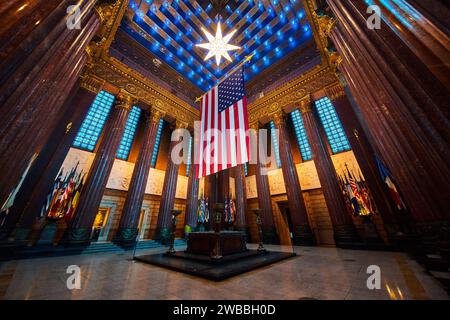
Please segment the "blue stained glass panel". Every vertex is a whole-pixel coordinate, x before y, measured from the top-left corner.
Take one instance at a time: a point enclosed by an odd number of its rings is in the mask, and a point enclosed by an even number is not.
[[[75,138],[73,145],[74,147],[89,151],[94,151],[110,111],[115,99],[115,96],[105,91],[101,91],[97,96],[91,106]]]
[[[164,123],[164,119],[160,119],[155,139],[154,149],[152,154],[151,167],[155,167],[161,139],[162,131]]]
[[[301,114],[299,110],[294,110],[290,115],[292,120],[297,141],[303,161],[307,161],[312,159],[312,153],[311,148],[309,143]]]
[[[128,116],[125,127],[124,131],[119,147],[117,151],[116,157],[123,160],[128,160],[129,154],[133,143],[141,112],[141,109],[135,106],[131,110]]]
[[[281,167],[281,161],[279,151],[279,143],[277,138],[275,125],[273,121],[270,121],[271,136],[273,144],[272,144],[274,148],[275,158],[278,169],[279,168]]]
[[[192,145],[193,141],[191,136],[189,139],[189,146],[187,158],[186,172],[186,176],[189,176],[190,171],[191,167],[191,163],[192,149]]]
[[[324,97],[319,100],[315,101],[315,105],[321,122],[323,126],[328,140],[333,154],[341,152],[350,150],[351,148],[344,130],[342,125],[339,119],[336,111],[333,105],[328,97]]]

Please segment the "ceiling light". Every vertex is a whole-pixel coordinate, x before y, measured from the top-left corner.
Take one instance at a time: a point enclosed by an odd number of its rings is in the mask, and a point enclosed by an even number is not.
[[[207,43],[197,44],[198,47],[209,50],[209,51],[204,60],[207,60],[215,56],[217,66],[220,66],[221,58],[223,57],[231,62],[232,60],[228,52],[228,51],[237,50],[241,48],[238,46],[228,44],[231,38],[236,32],[238,30],[234,30],[224,37],[223,38],[222,33],[220,21],[217,26],[216,35],[214,36],[202,27],[202,30],[206,36],[209,42]]]

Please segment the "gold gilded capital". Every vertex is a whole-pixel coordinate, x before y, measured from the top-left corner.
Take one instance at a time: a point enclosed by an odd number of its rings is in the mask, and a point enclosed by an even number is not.
[[[149,120],[155,123],[157,123],[163,118],[165,114],[159,110],[155,110],[157,109],[151,111],[151,116],[150,114]]]
[[[188,123],[186,122],[181,121],[177,120],[175,124],[175,129],[187,129],[188,127]]]
[[[249,128],[254,130],[257,131],[259,130],[259,122],[257,121],[249,124]]]
[[[307,103],[299,106],[301,107],[299,109],[301,113],[308,113],[313,111],[312,106],[312,104],[310,103]]]
[[[278,111],[271,116],[276,126],[280,126],[283,123],[284,119],[284,112],[282,111]]]
[[[317,20],[319,26],[319,30],[320,36],[324,41],[328,37],[335,26],[336,24],[336,20],[328,15],[324,14],[319,16],[314,12],[313,11],[313,16],[318,19]]]
[[[298,106],[301,113],[313,112],[312,106],[313,102],[309,93],[305,98],[300,101],[299,100]]]
[[[115,107],[118,108],[123,108],[129,110],[131,109],[133,105],[137,103],[137,99],[134,98],[129,94],[122,90],[121,90],[119,94],[117,95],[115,103]]]

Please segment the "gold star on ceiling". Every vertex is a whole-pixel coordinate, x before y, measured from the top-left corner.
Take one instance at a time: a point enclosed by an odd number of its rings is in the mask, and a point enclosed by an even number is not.
[[[220,66],[221,58],[223,57],[232,63],[232,59],[228,53],[228,51],[237,50],[241,48],[238,46],[228,44],[231,38],[236,32],[238,30],[234,30],[224,37],[222,36],[222,32],[220,23],[219,21],[217,28],[215,38],[213,35],[203,28],[201,28],[207,38],[209,42],[207,43],[197,44],[198,47],[209,50],[209,51],[204,60],[208,60],[210,58],[215,56],[217,66]]]

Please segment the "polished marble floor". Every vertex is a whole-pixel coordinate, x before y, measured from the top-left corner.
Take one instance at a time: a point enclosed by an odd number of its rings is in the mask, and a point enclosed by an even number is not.
[[[295,247],[298,256],[221,282],[214,282],[138,262],[131,261],[133,252],[118,254],[108,253],[8,261],[0,263],[0,299],[221,299],[288,299],[292,300],[309,299],[450,299],[436,280],[426,273],[422,267],[403,253],[345,250],[333,248],[309,247]],[[81,272],[81,289],[68,290],[66,283],[69,276],[66,272],[69,265],[79,265]],[[381,271],[381,288],[372,290],[367,289],[367,269],[368,265],[378,265]],[[161,250],[138,250],[137,255],[161,252]],[[291,250],[278,246],[271,246],[275,250]]]

